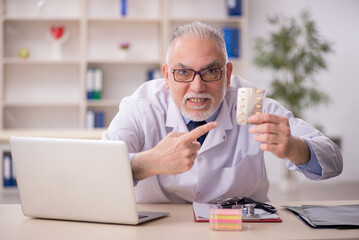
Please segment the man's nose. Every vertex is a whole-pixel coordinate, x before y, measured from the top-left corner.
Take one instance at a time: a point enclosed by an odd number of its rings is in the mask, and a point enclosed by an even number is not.
[[[190,88],[193,92],[198,93],[203,92],[205,89],[205,82],[203,81],[202,80],[200,75],[198,74],[197,73],[194,79],[191,83]]]

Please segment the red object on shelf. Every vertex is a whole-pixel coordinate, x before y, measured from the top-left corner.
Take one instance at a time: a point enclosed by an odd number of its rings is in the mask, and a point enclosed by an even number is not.
[[[51,27],[51,32],[52,36],[56,39],[60,39],[63,35],[64,31],[64,27],[62,26],[58,27]]]

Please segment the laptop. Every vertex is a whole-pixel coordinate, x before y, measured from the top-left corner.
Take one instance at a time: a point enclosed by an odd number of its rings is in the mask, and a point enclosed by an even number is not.
[[[164,212],[138,212],[135,198],[133,181],[127,146],[124,141],[109,141],[51,138],[17,137],[10,137],[11,150],[23,214],[30,217],[40,218],[108,223],[134,225],[169,215]]]

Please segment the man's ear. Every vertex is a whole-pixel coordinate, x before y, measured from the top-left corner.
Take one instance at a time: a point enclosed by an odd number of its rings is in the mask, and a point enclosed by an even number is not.
[[[232,74],[233,66],[231,62],[228,62],[227,65],[227,76],[226,74],[227,80],[227,87],[230,85],[231,79]]]
[[[162,67],[162,72],[165,79],[165,84],[166,88],[170,89],[169,88],[169,77],[168,68],[167,64],[163,64]]]

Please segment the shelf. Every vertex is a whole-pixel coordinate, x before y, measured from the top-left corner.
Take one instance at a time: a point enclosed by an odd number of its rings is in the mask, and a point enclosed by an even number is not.
[[[3,102],[8,103],[9,105],[16,103],[26,104],[39,103],[43,105],[48,105],[48,103],[80,103],[82,88],[78,81],[79,77],[79,66],[75,64],[49,64],[45,65],[37,64],[6,64],[4,67],[5,78],[2,83],[3,95]]]
[[[96,67],[101,68],[104,73],[103,86],[103,99],[121,99],[132,94],[139,86],[148,80],[148,71],[155,69],[160,69],[160,64],[131,64],[125,63],[121,64],[115,63],[96,63],[94,64],[89,64],[88,67]]]
[[[40,129],[36,130],[28,129],[8,129],[0,132],[0,144],[8,144],[10,136],[38,137],[63,138],[86,139],[100,139],[102,136],[102,134],[105,129],[85,129],[81,130],[77,129]]]
[[[58,17],[19,17],[9,16],[5,16],[4,19],[5,22],[45,22],[78,22],[82,19],[76,18]]]
[[[224,23],[240,24],[243,20],[244,22],[244,18],[240,16],[239,17],[235,16],[231,17],[223,17],[219,18],[213,17],[215,18],[209,17],[196,18],[194,17],[175,17],[169,18],[169,22],[174,23],[179,22],[181,23],[186,22],[190,22],[197,21],[211,23]]]
[[[79,106],[65,107],[42,106],[38,107],[28,107],[26,106],[22,107],[8,107],[4,108],[4,124],[4,130],[11,129],[27,129],[31,130],[50,129],[67,129],[69,128],[76,129],[76,128],[80,129],[80,121]]]
[[[233,17],[228,15],[227,0],[222,1],[214,0],[195,0],[197,1],[189,0],[168,0],[168,8],[167,12],[170,19],[174,19],[178,18],[185,19],[183,18],[190,19],[207,19],[211,18],[218,19],[223,19]],[[244,4],[245,0],[242,0],[242,4]],[[242,7],[242,14],[244,11]],[[245,16],[245,12],[243,15]],[[196,18],[192,17],[195,16]]]
[[[25,64],[39,64],[43,65],[50,64],[79,64],[80,60],[78,59],[72,59],[74,60],[68,59],[57,60],[53,59],[35,59],[27,58],[29,59],[11,58],[5,58],[4,60],[4,64],[22,65]]]
[[[42,107],[53,107],[57,108],[62,107],[78,107],[80,103],[76,102],[67,102],[69,103],[63,102],[4,102],[4,107],[20,108],[27,107],[25,108],[33,107],[37,107],[35,108]]]
[[[35,60],[47,60],[54,61],[51,59],[56,59],[73,60],[81,58],[80,37],[80,30],[81,26],[80,22],[64,21],[65,22],[57,21],[13,21],[8,22],[4,22],[3,31],[4,32],[3,39],[4,48],[3,51],[3,57],[6,59],[17,59],[19,50],[23,48],[27,48],[29,52],[28,60],[34,59]],[[63,26],[65,30],[64,35],[68,35],[68,39],[59,46],[62,57],[55,58],[55,56],[52,57],[52,53],[54,53],[56,49],[56,45],[51,35],[50,29],[55,26]]]
[[[71,19],[75,18],[79,18],[81,15],[81,9],[84,0],[54,0],[43,2],[42,5],[40,1],[30,0],[2,0],[4,8],[4,12],[7,18],[17,18],[21,19],[34,18],[40,18],[38,19],[47,18],[55,19],[62,18]]]
[[[103,0],[87,0],[86,15],[90,18],[124,18],[128,19],[135,18],[159,18],[162,13],[160,10],[164,0],[127,0],[127,4],[126,15],[122,17],[122,8],[120,0],[106,0],[106,4],[103,3]]]
[[[162,62],[158,60],[144,59],[125,59],[116,58],[112,59],[89,59],[88,62],[90,64],[129,64],[133,65],[140,64],[162,64]]]
[[[119,58],[118,44],[122,42],[130,42],[130,48],[128,49],[127,60],[135,60],[139,59],[149,61],[156,61],[160,59],[161,49],[161,38],[160,36],[161,28],[158,23],[148,22],[139,24],[134,22],[90,22],[88,26],[88,34],[87,36],[88,40],[87,49],[88,59],[107,59],[111,61]]]
[[[118,107],[121,101],[122,100],[114,99],[103,99],[99,100],[87,100],[87,106],[90,107]]]
[[[37,129],[42,128],[85,128],[86,110],[102,111],[106,112],[106,126],[110,124],[111,119],[118,111],[119,104],[123,98],[130,95],[142,84],[148,80],[150,73],[160,70],[164,62],[169,38],[173,28],[181,24],[194,21],[202,21],[218,27],[234,26],[244,30],[242,37],[246,38],[247,15],[244,7],[242,16],[227,16],[227,0],[128,0],[127,16],[121,16],[121,0],[107,0],[105,5],[102,0],[55,0],[47,1],[45,6],[40,9],[37,0],[2,0],[1,32],[2,36],[1,44],[2,48],[0,91],[0,130],[11,128]],[[102,100],[86,100],[86,73],[88,68],[99,68],[103,71]],[[48,36],[51,26],[64,26],[70,37],[62,45],[62,58],[50,58],[54,46]],[[242,75],[246,68],[246,53],[239,59],[230,59],[234,66],[233,72]],[[131,46],[126,57],[119,55],[118,46],[120,42],[129,42]],[[22,48],[29,48],[30,55],[26,60],[18,58],[18,51]],[[241,51],[245,51],[248,47],[241,42]],[[246,0],[241,1],[246,5]]]
[[[96,22],[102,22],[109,23],[113,22],[118,23],[161,23],[161,19],[159,18],[131,18],[125,17],[118,16],[120,17],[92,17],[87,19],[87,20],[89,23]]]

